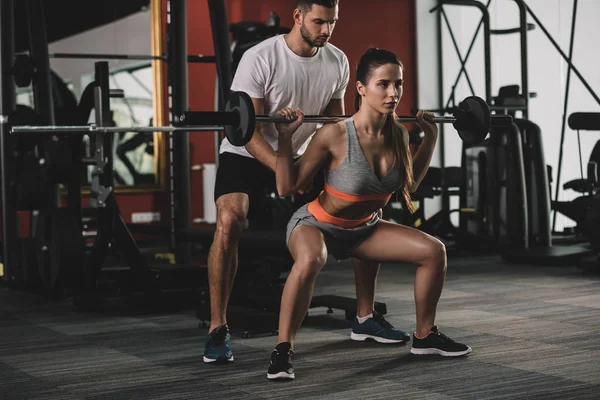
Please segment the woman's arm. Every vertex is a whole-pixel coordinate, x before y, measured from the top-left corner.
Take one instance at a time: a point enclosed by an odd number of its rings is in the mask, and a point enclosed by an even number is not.
[[[413,168],[414,184],[411,190],[412,192],[416,191],[423,179],[429,167],[436,145],[438,134],[438,130],[437,126],[434,122],[434,114],[421,110],[417,114],[417,122],[423,131],[425,136],[419,146],[417,151],[413,157]]]
[[[303,121],[303,114],[298,110],[294,113],[284,108],[280,114],[292,119],[298,114],[298,121],[286,124],[275,124],[279,133],[276,167],[276,182],[277,190],[280,196],[287,196],[297,192],[299,188],[306,187],[313,179],[319,170],[329,158],[330,154],[330,145],[331,135],[338,129],[335,124],[325,125],[314,134],[303,156],[296,162],[293,161],[292,138],[293,134]]]

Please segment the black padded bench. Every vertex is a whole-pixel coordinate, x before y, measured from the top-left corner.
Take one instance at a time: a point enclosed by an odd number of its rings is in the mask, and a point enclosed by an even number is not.
[[[228,322],[233,326],[241,327],[244,337],[249,337],[251,332],[260,333],[269,332],[276,334],[278,327],[278,318],[281,296],[285,282],[284,275],[291,269],[293,262],[285,241],[285,232],[280,230],[270,231],[246,230],[240,234],[239,249],[239,265],[228,311]],[[356,298],[333,295],[322,295],[313,297],[310,308],[325,307],[331,314],[334,308],[345,311],[345,320],[352,321],[356,314]],[[207,252],[213,241],[214,229],[194,229],[181,232],[177,239],[186,242],[192,242],[201,245]],[[210,319],[210,307],[208,298],[204,298],[197,310],[197,317],[200,321],[200,326],[205,327]],[[382,314],[387,314],[386,303],[375,302],[375,310]]]

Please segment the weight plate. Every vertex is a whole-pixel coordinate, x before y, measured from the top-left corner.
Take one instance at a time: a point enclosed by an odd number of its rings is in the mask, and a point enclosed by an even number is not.
[[[237,116],[231,124],[224,126],[225,134],[229,142],[235,146],[245,146],[252,138],[255,128],[255,110],[250,96],[244,92],[238,92],[232,92],[230,95],[229,101],[227,102],[225,112],[234,112]]]
[[[458,132],[463,141],[470,144],[474,144],[482,142],[489,133],[491,125],[491,113],[488,105],[482,98],[475,96],[469,96],[460,103],[455,114],[457,120],[453,125]]]

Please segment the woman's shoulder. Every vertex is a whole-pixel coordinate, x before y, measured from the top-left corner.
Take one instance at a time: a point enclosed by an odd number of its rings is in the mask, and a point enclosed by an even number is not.
[[[345,138],[346,130],[345,121],[339,121],[337,122],[331,123],[323,125],[320,129],[317,130],[315,137],[319,137],[320,139],[329,143],[333,143],[337,142],[340,138]]]

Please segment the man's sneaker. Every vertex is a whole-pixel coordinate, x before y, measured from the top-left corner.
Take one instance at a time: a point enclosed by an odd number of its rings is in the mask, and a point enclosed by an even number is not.
[[[438,326],[433,326],[430,333],[423,339],[416,338],[413,333],[413,341],[411,350],[411,354],[422,355],[461,356],[466,355],[473,350],[468,346],[457,342],[438,331]]]
[[[232,362],[234,359],[231,349],[230,336],[229,330],[227,325],[223,325],[214,329],[205,339],[205,346],[204,357],[203,359],[205,363],[224,362]]]
[[[270,365],[268,369],[267,378],[272,380],[281,379],[294,379],[295,377],[293,366],[291,362],[293,358],[293,351],[289,342],[285,342],[277,345],[271,355],[270,361]]]
[[[381,343],[404,343],[410,341],[410,335],[392,326],[389,322],[385,320],[382,314],[374,311],[373,313],[373,317],[362,323],[359,323],[357,317],[354,318],[352,325],[351,340],[364,341],[367,339],[371,339]]]

